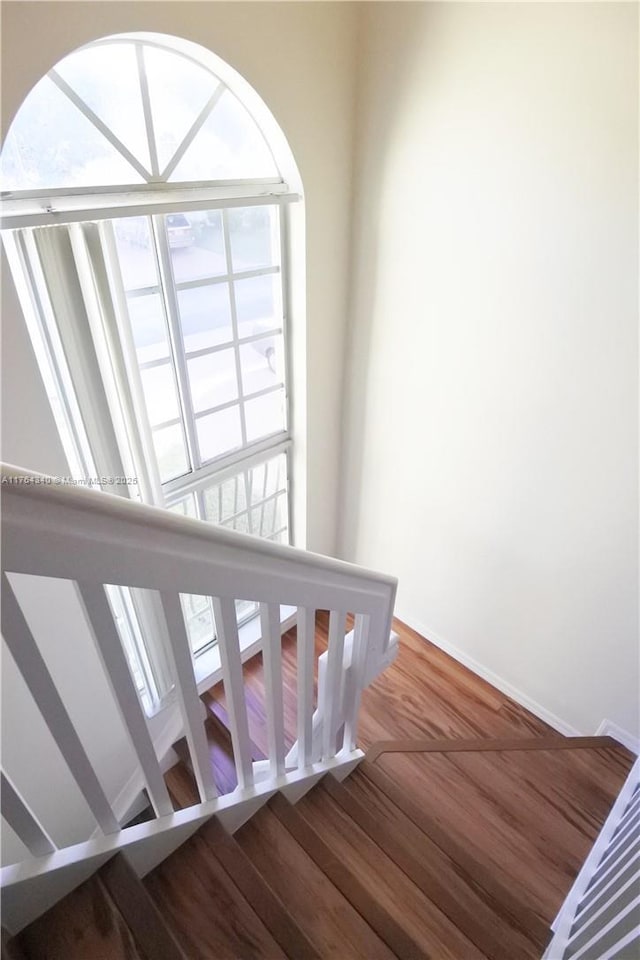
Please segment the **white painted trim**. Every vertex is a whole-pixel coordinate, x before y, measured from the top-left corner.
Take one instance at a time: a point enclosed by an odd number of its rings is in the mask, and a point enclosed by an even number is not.
[[[241,183],[232,187],[211,186],[198,188],[190,184],[180,184],[170,189],[148,191],[124,192],[120,194],[89,194],[62,198],[4,199],[0,202],[0,229],[4,230],[145,215],[245,206],[295,203],[301,199],[299,194],[291,193],[286,183],[276,183],[246,186]],[[156,188],[163,186],[155,183]]]
[[[472,671],[490,684],[528,710],[564,736],[581,736],[585,734],[553,713],[505,679],[480,663],[464,651],[444,639],[432,630],[417,621],[403,612],[397,612],[396,617],[416,632]]]
[[[610,736],[636,755],[640,755],[640,739],[622,728],[614,722],[605,718],[597,728],[595,736]]]

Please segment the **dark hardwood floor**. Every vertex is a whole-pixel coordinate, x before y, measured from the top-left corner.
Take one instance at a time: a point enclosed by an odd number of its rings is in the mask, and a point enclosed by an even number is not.
[[[231,837],[214,817],[140,882],[123,858],[117,857],[9,944],[10,957],[42,960],[358,960],[538,960],[550,938],[550,926],[631,767],[632,755],[606,738],[561,739],[548,726],[403,625],[396,622],[401,644],[397,661],[363,693],[359,740],[369,755],[343,783],[325,776],[294,806],[279,792]],[[206,726],[214,775],[222,793],[236,787],[222,686],[203,697],[208,711]],[[261,657],[244,665],[245,686],[254,759],[267,754]],[[165,775],[176,809],[199,801],[185,742],[175,745],[181,761]],[[287,742],[294,742],[296,723],[296,642],[294,630],[283,638]],[[327,649],[327,615],[317,615],[316,653]]]
[[[531,749],[530,738],[558,738],[555,730],[396,619],[394,626],[400,637],[398,659],[363,693],[358,742],[364,751],[382,740],[526,740],[522,750],[470,749],[424,753],[385,753],[376,758],[371,777],[377,769],[399,787],[397,793],[422,813],[423,821],[450,838],[454,851],[471,851],[476,861],[488,865],[492,875],[518,892],[520,901],[529,903],[543,926],[548,929],[598,833],[633,761],[630,753],[618,744],[604,749],[586,745],[571,750]],[[245,682],[251,737],[259,751],[267,752],[261,656],[244,664]],[[294,743],[296,724],[296,646],[294,629],[283,637],[283,671],[285,679],[285,720],[288,744]],[[328,614],[317,612],[316,656],[327,647]],[[300,808],[317,806],[317,816],[332,804],[314,794]],[[210,695],[224,707],[223,685],[212,688]],[[361,779],[359,771],[352,778],[354,790]],[[332,822],[339,823],[339,815],[332,809]]]

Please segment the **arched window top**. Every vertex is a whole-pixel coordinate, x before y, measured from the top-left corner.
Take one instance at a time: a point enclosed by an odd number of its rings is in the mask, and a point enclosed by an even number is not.
[[[210,66],[213,55],[195,56],[198,46],[152,35],[133,35],[107,38],[78,49],[59,62],[29,93],[11,124],[0,158],[1,189],[13,192],[66,189],[135,188],[144,184],[204,184],[222,181],[277,180],[283,179],[267,139],[248,108]]]

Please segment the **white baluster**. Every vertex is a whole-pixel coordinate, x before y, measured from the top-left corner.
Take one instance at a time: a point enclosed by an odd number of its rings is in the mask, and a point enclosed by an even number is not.
[[[104,833],[113,833],[119,831],[120,827],[48,670],[5,573],[2,573],[2,632],[8,647],[39,710],[71,772],[97,821]]]
[[[349,673],[349,682],[346,689],[345,700],[345,721],[344,746],[349,749],[356,749],[357,724],[363,686],[368,643],[370,632],[370,616],[358,614],[355,618],[351,667]]]
[[[53,853],[56,848],[51,839],[41,825],[28,808],[3,771],[0,775],[0,784],[2,803],[2,815],[20,839],[27,847],[34,856],[38,857]]]
[[[195,777],[202,802],[217,795],[204,725],[203,706],[198,694],[193,668],[192,656],[179,594],[161,590],[160,595],[170,639],[170,653],[177,692]]]
[[[142,769],[150,799],[157,816],[173,814],[173,808],[157,758],[146,720],[113,617],[103,585],[85,582],[77,582],[78,591],[94,633],[95,640],[116,701]]]
[[[297,687],[298,709],[297,721],[298,751],[297,759],[299,768],[304,768],[312,762],[312,736],[314,661],[315,651],[315,610],[299,607],[297,611]]]
[[[340,721],[339,715],[341,676],[343,667],[346,612],[331,610],[330,615],[327,665],[323,696],[322,714],[323,718],[322,743],[322,759],[329,759],[336,755],[336,742],[337,732]]]
[[[278,604],[260,603],[260,612],[262,639],[262,656],[263,660],[268,743],[271,774],[276,777],[284,773],[285,761],[284,720],[281,642],[280,609]]]
[[[253,786],[253,767],[247,717],[242,666],[240,653],[235,604],[233,600],[228,598],[213,598],[214,615],[219,648],[234,757],[239,787],[243,788]]]

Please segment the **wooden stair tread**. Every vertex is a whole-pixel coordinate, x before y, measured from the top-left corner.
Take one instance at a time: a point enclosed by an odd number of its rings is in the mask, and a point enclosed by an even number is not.
[[[234,837],[227,832],[218,820],[214,817],[200,830],[200,834],[210,846],[212,852],[288,956],[302,960],[320,960],[320,955],[293,918],[281,900]]]
[[[175,810],[184,809],[200,802],[200,797],[195,778],[185,763],[181,760],[164,774],[164,779]],[[178,748],[176,752],[180,751],[179,742],[173,746]]]
[[[537,930],[522,929],[503,909],[501,903],[494,900],[475,884],[471,876],[438,847],[383,793],[364,777],[357,777],[357,771],[340,784],[331,775],[323,779],[321,786],[343,809],[445,915],[491,960],[510,960],[514,957],[538,959],[548,939],[548,929],[542,924],[544,935],[536,937]]]
[[[581,749],[602,749],[616,746],[616,741],[607,736],[595,737],[566,737],[558,735],[554,736],[525,738],[451,738],[445,739],[425,738],[419,739],[378,741],[367,750],[367,761],[374,763],[383,753],[462,753],[510,751],[570,750]]]
[[[214,773],[214,779],[220,795],[230,793],[237,788],[237,776],[230,733],[215,716],[209,715],[205,722],[205,728],[210,758]]]
[[[60,901],[52,908],[28,926],[15,940],[29,960],[107,960],[148,960],[136,947],[133,936],[121,914],[98,876],[94,875]]]
[[[127,924],[139,949],[149,960],[188,960],[171,931],[165,923],[162,915],[144,885],[123,854],[118,854],[100,868],[98,876]]]
[[[333,855],[375,903],[375,909],[384,911],[401,929],[404,936],[418,948],[419,952],[411,951],[413,956],[436,957],[440,960],[478,960],[484,955],[413,882],[324,790],[312,790],[296,806],[295,811],[324,838]],[[387,940],[388,945],[400,956],[409,955],[408,950]]]
[[[27,960],[25,955],[16,938],[12,937],[3,926],[1,929],[1,947],[0,960]]]
[[[237,786],[237,779],[230,733],[215,716],[209,715],[205,721],[205,731],[207,739],[208,750],[215,781],[218,791],[221,795],[232,792]],[[181,761],[193,775],[193,766],[186,738],[182,737],[173,746]]]
[[[211,850],[205,838],[198,832],[142,881],[158,906],[189,959],[195,960],[284,960],[285,954]]]
[[[230,723],[226,707],[222,701],[214,694],[215,686],[211,691],[206,691],[201,697],[208,711],[208,716],[207,723],[211,723],[213,729],[217,728],[223,740],[227,747],[229,756],[233,759],[233,752],[230,731]],[[257,761],[267,759],[266,754],[252,741],[250,741],[252,760]]]
[[[275,892],[287,905],[289,911],[323,958],[358,960],[393,960],[393,954],[362,917],[268,806],[263,808],[233,836]]]

